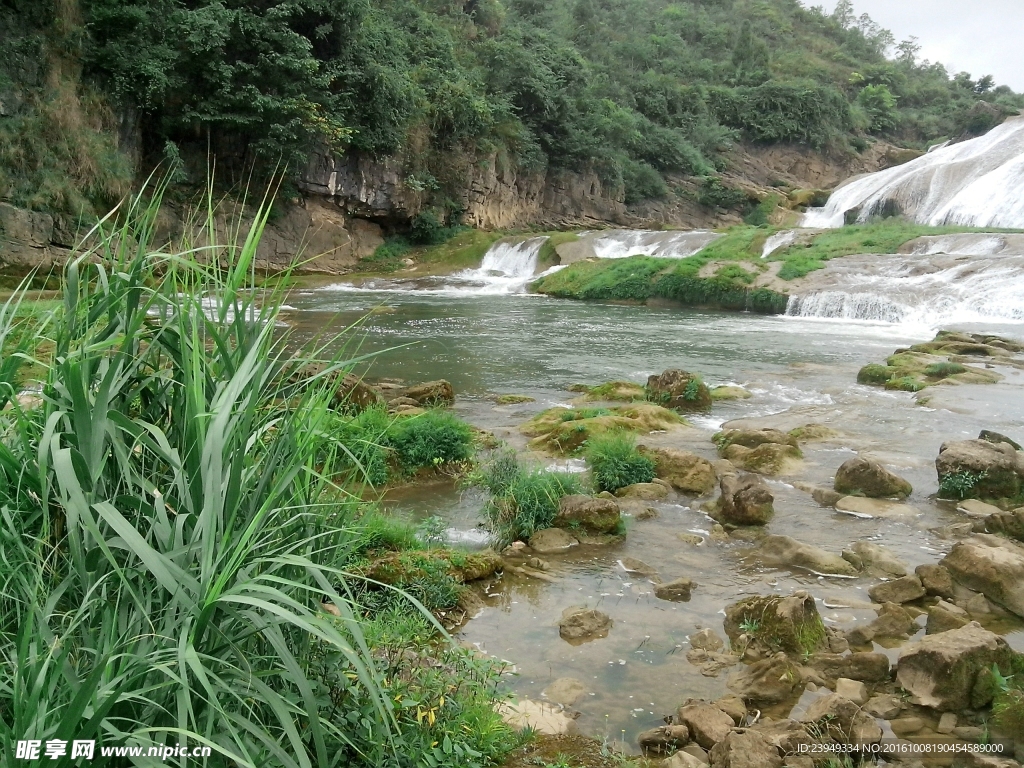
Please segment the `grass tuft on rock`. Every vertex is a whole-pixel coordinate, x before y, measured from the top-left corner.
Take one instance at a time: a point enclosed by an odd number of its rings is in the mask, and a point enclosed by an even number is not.
[[[655,463],[637,450],[635,435],[623,432],[612,432],[587,441],[584,447],[584,454],[590,467],[595,486],[598,491],[616,492],[621,488],[638,483],[650,483],[655,477]]]

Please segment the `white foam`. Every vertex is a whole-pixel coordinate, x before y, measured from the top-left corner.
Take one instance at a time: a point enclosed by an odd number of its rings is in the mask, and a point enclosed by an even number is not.
[[[675,231],[629,230],[610,230],[594,235],[588,235],[593,249],[597,257],[603,259],[618,259],[641,255],[662,258],[680,259],[694,255],[723,235],[707,230]]]
[[[934,225],[953,224],[982,227],[1024,228],[1024,117],[1007,121],[981,137],[940,147],[903,165],[859,177],[838,188],[832,195],[825,207],[808,210],[800,225],[806,227],[836,228],[844,225],[848,212],[856,211],[856,222],[864,222],[890,208],[919,223]]]
[[[789,246],[797,239],[799,233],[798,230],[787,230],[773,234],[767,239],[763,248],[761,258],[766,258],[777,251]]]

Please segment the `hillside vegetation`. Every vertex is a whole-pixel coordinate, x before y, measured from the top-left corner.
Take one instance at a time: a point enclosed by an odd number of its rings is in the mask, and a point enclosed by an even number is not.
[[[831,16],[791,0],[177,0],[0,0],[0,41],[10,53],[0,65],[0,199],[52,212],[102,208],[123,191],[131,166],[138,175],[160,162],[191,158],[191,182],[202,183],[208,155],[215,154],[222,179],[241,183],[254,171],[265,177],[285,163],[294,175],[313,145],[405,159],[408,185],[432,192],[432,206],[440,219],[458,218],[455,190],[465,183],[462,159],[488,159],[527,171],[553,167],[595,170],[631,202],[666,194],[666,174],[709,176],[723,166],[723,154],[735,140],[795,143],[839,153],[863,150],[872,135],[919,147],[940,138],[985,130],[1024,102],[1007,88],[918,59],[914,40],[901,43],[843,1]]]

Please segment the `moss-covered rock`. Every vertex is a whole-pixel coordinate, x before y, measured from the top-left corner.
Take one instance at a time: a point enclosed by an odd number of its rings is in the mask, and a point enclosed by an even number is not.
[[[752,640],[761,643],[771,650],[803,655],[827,649],[828,645],[825,627],[816,607],[814,598],[806,592],[800,591],[788,596],[755,596],[747,598],[727,607],[724,630],[735,646],[743,633]]]
[[[585,402],[606,401],[633,402],[646,400],[646,391],[643,386],[629,381],[613,381],[588,389],[581,399]]]
[[[588,439],[616,431],[625,431],[640,434],[661,430],[667,430],[685,423],[679,415],[672,411],[650,403],[637,403],[632,405],[612,408],[568,408],[558,407],[544,411],[520,427],[524,434],[533,438],[529,444],[531,448],[559,455],[567,455],[579,451]]]
[[[1003,377],[994,371],[969,364],[981,360],[1007,361],[1022,350],[1019,343],[997,337],[960,334],[941,330],[933,341],[915,345],[907,349],[899,350],[889,357],[884,364],[868,364],[859,371],[857,381],[862,384],[883,386],[891,390],[916,392],[933,385],[986,384],[999,382]]]
[[[878,385],[883,386],[891,379],[897,377],[897,369],[891,366],[873,363],[867,365],[860,369],[857,376],[857,382],[866,385]]]
[[[751,393],[743,387],[731,385],[723,385],[711,389],[710,393],[713,401],[723,401],[743,399],[748,399],[752,397]]]
[[[723,454],[724,458],[732,462],[736,467],[752,472],[768,475],[786,474],[795,469],[802,456],[801,451],[793,446],[774,443],[764,443],[752,449],[738,444],[730,445]]]
[[[704,411],[710,408],[712,401],[710,390],[697,374],[677,369],[670,369],[658,375],[653,375],[648,378],[646,389],[646,397],[650,401],[671,409],[682,412]]]
[[[652,448],[642,445],[637,448],[641,454],[651,459],[654,463],[657,477],[667,482],[675,489],[692,495],[705,495],[713,490],[716,480],[716,473],[711,462],[693,453],[667,448]]]
[[[535,402],[535,398],[529,396],[514,394],[498,395],[494,400],[500,405],[508,405]]]

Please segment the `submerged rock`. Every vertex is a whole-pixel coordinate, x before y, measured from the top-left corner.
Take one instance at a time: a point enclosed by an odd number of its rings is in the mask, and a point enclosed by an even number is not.
[[[736,525],[766,525],[774,516],[774,498],[766,483],[755,474],[725,475],[720,481],[721,499],[718,518],[721,522]]]
[[[637,483],[620,488],[614,494],[620,498],[643,500],[651,501],[663,499],[668,495],[669,489],[666,483],[651,482],[649,483]]]
[[[748,399],[752,397],[751,393],[743,387],[732,385],[721,385],[710,390],[710,394],[713,401],[726,400]]]
[[[988,534],[982,534],[957,543],[941,563],[949,572],[954,580],[975,591],[983,593],[986,597],[1020,617],[1024,617],[1024,547],[1006,539]]]
[[[890,665],[888,657],[883,653],[863,652],[855,652],[846,655],[835,653],[823,653],[815,654],[808,660],[808,665],[820,673],[825,679],[834,682],[841,677],[874,684],[888,680],[890,676]]]
[[[711,462],[690,452],[666,448],[653,448],[641,445],[638,449],[640,453],[654,462],[657,477],[668,482],[673,488],[684,493],[701,496],[710,492],[714,486],[716,474]]]
[[[871,498],[904,498],[912,494],[912,486],[907,481],[883,467],[880,463],[859,456],[843,463],[836,473],[834,485],[836,491],[851,496],[863,496]]]
[[[617,530],[621,521],[619,506],[614,501],[582,495],[563,496],[559,501],[559,510],[553,522],[555,528],[573,528],[578,527],[592,533],[611,533]]]
[[[502,702],[495,708],[506,724],[518,731],[528,729],[538,734],[553,736],[571,735],[579,732],[575,720],[558,707],[544,702],[539,702],[528,699],[521,699],[515,702]]]
[[[690,600],[692,590],[696,585],[690,578],[680,578],[672,581],[656,585],[654,591],[656,597],[663,600],[677,602],[685,602]]]
[[[564,610],[558,625],[560,637],[570,642],[584,642],[607,637],[613,625],[612,619],[602,612],[582,606],[574,606]]]
[[[539,554],[547,554],[563,552],[579,544],[578,540],[563,529],[557,528],[550,528],[537,531],[530,537],[529,542],[530,547]]]
[[[921,510],[908,504],[879,499],[874,499],[857,496],[845,496],[838,500],[834,505],[837,510],[863,517],[876,518],[900,518],[918,516]]]
[[[793,567],[811,571],[817,574],[855,576],[858,572],[856,568],[840,556],[825,551],[817,547],[799,542],[787,536],[768,535],[754,553],[764,564],[775,567]]]
[[[880,545],[866,541],[857,541],[851,547],[851,551],[860,561],[860,569],[881,575],[901,577],[906,575],[907,571],[904,565],[892,551]],[[844,559],[848,559],[844,553]]]
[[[1003,637],[982,628],[976,621],[961,628],[929,635],[905,647],[900,654],[897,666],[897,681],[910,696],[913,703],[943,711],[961,711],[971,706],[971,696],[980,671],[996,664],[1007,670],[1012,653]]]
[[[587,687],[583,682],[575,678],[564,677],[557,679],[544,689],[542,695],[550,701],[561,706],[570,707],[577,703],[587,692]]]
[[[651,401],[668,408],[683,412],[700,411],[710,409],[712,402],[710,391],[697,374],[677,369],[670,369],[659,375],[653,375],[648,378],[646,389],[647,398]]]

